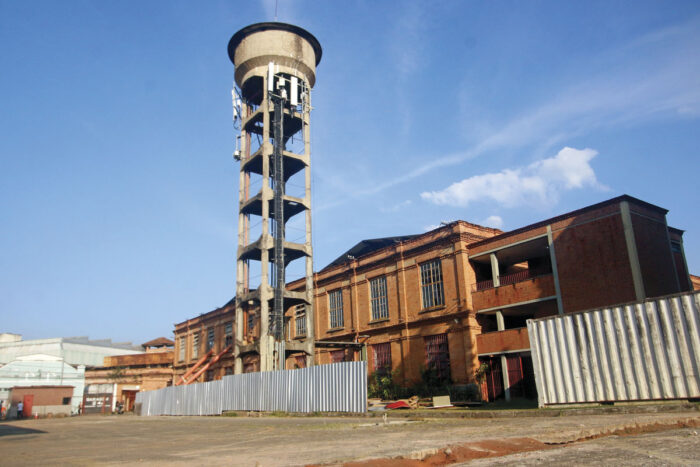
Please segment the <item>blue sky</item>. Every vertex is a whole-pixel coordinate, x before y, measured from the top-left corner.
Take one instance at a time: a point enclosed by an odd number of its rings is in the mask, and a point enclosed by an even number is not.
[[[361,239],[418,233],[456,218],[509,230],[625,193],[669,209],[669,224],[685,230],[686,253],[691,272],[700,273],[700,219],[697,215],[700,130],[700,5],[697,1],[507,2],[496,1],[392,2],[360,1],[326,2],[279,0],[278,20],[303,26],[318,38],[324,48],[313,96],[312,130],[313,230],[317,271]],[[81,335],[140,343],[159,336],[170,336],[175,323],[222,306],[235,293],[235,265],[238,167],[231,156],[234,145],[230,97],[233,69],[225,50],[231,34],[251,23],[274,20],[275,1],[119,1],[0,1],[0,331],[20,333],[29,338]]]

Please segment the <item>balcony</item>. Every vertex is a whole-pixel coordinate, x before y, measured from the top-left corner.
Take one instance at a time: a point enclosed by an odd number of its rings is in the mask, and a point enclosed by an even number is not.
[[[555,296],[554,280],[552,273],[541,274],[528,270],[524,270],[516,273],[500,277],[500,286],[494,288],[492,280],[477,282],[472,289],[472,298],[474,310],[478,311],[516,305],[516,304]]]
[[[529,337],[527,328],[517,328],[477,335],[476,341],[477,343],[477,352],[479,355],[500,353],[504,352],[528,349],[530,348]]]

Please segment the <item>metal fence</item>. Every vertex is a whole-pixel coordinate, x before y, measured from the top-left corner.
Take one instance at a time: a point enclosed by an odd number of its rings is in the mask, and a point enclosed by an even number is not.
[[[528,321],[527,325],[540,407],[550,404],[592,402],[698,398],[700,394],[699,370],[700,366],[700,292],[693,292],[633,304],[567,315]]]
[[[226,376],[220,380],[183,386],[173,386],[158,390],[136,393],[136,405],[140,404],[140,415],[218,415],[225,411],[276,411],[299,412],[365,412],[367,408],[367,362],[343,362],[334,364],[316,366],[302,369],[254,373]]]

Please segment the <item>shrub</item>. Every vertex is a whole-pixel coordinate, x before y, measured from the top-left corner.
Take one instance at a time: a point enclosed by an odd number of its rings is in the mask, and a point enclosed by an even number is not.
[[[391,372],[375,372],[370,375],[368,379],[368,396],[374,398],[379,398],[383,400],[393,400],[401,397],[403,394],[402,388],[395,382],[395,379],[398,374],[398,369]]]

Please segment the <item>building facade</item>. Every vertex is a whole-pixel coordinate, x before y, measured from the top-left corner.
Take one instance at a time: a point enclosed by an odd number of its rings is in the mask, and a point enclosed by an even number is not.
[[[667,226],[666,219],[667,210],[628,196],[622,196],[469,245],[469,264],[476,274],[476,282],[471,285],[473,308],[482,329],[475,342],[480,361],[488,365],[489,370],[486,376],[489,398],[520,396],[534,396],[529,338],[526,327],[527,320],[632,302],[691,290],[692,286],[683,251],[682,231]]]
[[[314,319],[309,321],[305,305],[291,304],[285,310],[285,331],[288,342],[307,340],[311,334],[315,342],[315,364],[367,359],[370,372],[392,372],[402,385],[418,383],[427,373],[460,384],[476,382],[478,372],[487,398],[536,397],[526,320],[626,303],[691,290],[697,281],[688,272],[683,249],[683,231],[667,226],[665,209],[625,195],[508,232],[457,221],[420,235],[364,240],[314,275]],[[175,380],[206,381],[234,373],[228,344],[234,340],[234,299],[225,306],[175,326]],[[259,309],[243,315],[241,343],[254,342],[259,335]],[[286,369],[305,367],[307,361],[304,352],[287,352]],[[259,361],[252,355],[243,361],[243,372],[260,371]],[[286,285],[290,293],[305,286],[304,279]]]
[[[219,379],[225,375],[233,374],[234,368],[234,361],[232,349],[234,338],[235,298],[225,305],[212,311],[176,324],[174,331],[175,342],[174,347],[173,372],[173,384],[177,385],[185,383],[209,381]],[[248,371],[257,371],[259,367],[251,368],[249,362],[244,359],[244,368]]]
[[[96,367],[91,367],[85,371],[85,388],[82,411],[86,413],[100,413],[114,411],[119,403],[124,411],[131,411],[134,407],[136,392],[160,389],[172,385],[173,377],[174,343],[169,339],[161,337],[143,344],[144,353],[104,357],[103,365]]]
[[[315,329],[308,329],[298,309],[291,309],[288,314],[288,331],[294,339],[313,331],[316,337],[316,357],[319,364],[367,358],[370,371],[392,371],[403,383],[417,382],[425,370],[435,371],[439,377],[459,383],[470,383],[477,356],[475,341],[481,329],[472,310],[469,287],[475,280],[468,261],[468,244],[499,234],[498,230],[458,221],[422,235],[363,241],[315,275]],[[298,365],[296,357],[288,360],[288,368]]]

